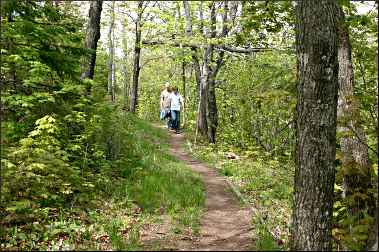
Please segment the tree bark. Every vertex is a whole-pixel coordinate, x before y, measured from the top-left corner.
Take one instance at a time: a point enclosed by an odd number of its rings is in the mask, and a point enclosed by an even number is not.
[[[354,75],[351,54],[351,47],[348,28],[344,22],[345,17],[342,9],[340,9],[341,21],[339,28],[339,48],[338,52],[339,70],[339,94],[337,115],[339,125],[336,131],[341,135],[340,140],[342,159],[343,184],[345,197],[351,196],[356,192],[367,194],[368,189],[372,187],[371,181],[370,166],[366,136],[360,124],[360,115],[358,102],[354,95]],[[368,208],[368,202],[356,197],[354,204],[351,208],[351,213]]]
[[[80,79],[88,78],[93,79],[96,60],[96,55],[97,43],[100,37],[100,23],[103,0],[96,0],[91,2],[89,13],[89,19],[87,27],[85,44],[85,48],[90,50],[89,56],[85,58],[83,66],[83,71]]]
[[[208,93],[208,98],[207,109],[208,113],[207,116],[209,128],[208,131],[208,139],[210,143],[216,143],[216,134],[218,123],[218,113],[216,100],[215,85],[215,80],[211,77],[208,81],[209,88]]]
[[[333,193],[335,174],[336,134],[338,83],[338,60],[337,56],[338,36],[337,32],[338,20],[338,4],[332,0],[325,0],[318,2],[311,0],[298,1],[296,8],[296,40],[298,63],[298,82],[296,144],[296,164],[295,173],[293,223],[291,250],[331,250],[331,237]]]
[[[130,106],[129,99],[129,85],[130,79],[129,72],[127,64],[128,64],[128,47],[127,34],[128,20],[127,17],[124,21],[122,33],[123,34],[122,45],[123,54],[122,67],[121,65],[122,70],[124,91],[123,93],[124,99],[124,104],[123,109],[125,110],[129,110],[129,104]]]
[[[115,94],[114,89],[115,85],[114,80],[115,82],[115,73],[114,52],[114,28],[115,14],[114,9],[115,5],[115,1],[112,1],[111,10],[111,17],[108,35],[109,49],[109,54],[108,69],[109,67],[108,76],[108,94],[110,97],[112,102],[116,101],[115,100]]]
[[[182,71],[182,82],[183,98],[185,106],[187,106],[186,93],[186,65],[184,61],[184,59],[183,58],[181,63]],[[185,127],[186,123],[186,118],[185,107],[183,107],[183,128]]]
[[[354,70],[353,70],[351,46],[349,36],[349,30],[345,21],[345,16],[341,7],[339,10],[340,17],[339,34],[339,47],[338,51],[339,73],[338,79],[339,83],[339,94],[337,112],[338,124],[337,131],[340,136],[341,160],[342,162],[341,173],[343,177],[343,197],[353,199],[347,201],[351,204],[348,207],[348,215],[359,215],[368,212],[372,217],[376,218],[375,214],[376,204],[374,201],[374,196],[370,191],[372,188],[371,175],[367,141],[366,136],[360,124],[361,118],[358,101],[354,95]],[[363,198],[358,195],[364,195],[368,198]]]
[[[213,53],[214,53],[214,47],[212,44],[208,46],[209,53],[204,57],[204,63],[206,71],[204,72],[206,76],[208,90],[207,97],[207,101],[206,108],[207,116],[206,114],[208,129],[208,140],[211,144],[216,142],[216,132],[218,124],[218,118],[216,98],[215,87],[215,78],[217,74],[216,69],[217,65],[213,69],[211,65]],[[215,3],[211,3],[210,8],[211,34],[211,38],[216,38],[216,12]],[[224,12],[224,18],[227,14],[227,4],[225,1]],[[221,36],[225,33],[226,36],[225,30],[226,26],[224,22],[222,34]],[[225,19],[222,20],[225,22]]]
[[[197,54],[197,47],[193,46],[190,46],[191,50],[191,55],[195,72],[196,83],[197,83],[198,88],[198,92],[200,92],[201,72],[201,70],[199,60]],[[184,0],[183,2],[185,18],[185,32],[187,37],[191,37],[192,35],[192,23],[190,10],[188,1]]]
[[[193,65],[195,70],[195,76],[198,87],[199,93],[199,98],[198,111],[196,131],[201,133],[201,135],[206,137],[208,129],[206,116],[207,114],[206,110],[207,102],[207,96],[208,90],[207,79],[206,81],[207,76],[205,76],[201,70],[200,64],[198,59],[196,47],[191,47]],[[185,16],[186,26],[186,35],[191,38],[192,35],[192,23],[190,10],[188,1],[184,0],[183,3]]]
[[[135,113],[136,108],[138,101],[138,85],[139,81],[140,65],[141,42],[141,25],[142,13],[143,1],[139,1],[138,4],[138,14],[137,19],[135,25],[135,34],[136,38],[135,39],[134,54],[133,73],[133,77],[131,89],[130,102],[130,112]]]

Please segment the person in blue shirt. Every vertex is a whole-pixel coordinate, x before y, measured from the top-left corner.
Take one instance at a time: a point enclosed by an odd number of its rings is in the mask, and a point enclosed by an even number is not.
[[[170,95],[169,94],[169,99],[170,105],[172,129],[178,134],[180,133],[180,114],[181,108],[184,108],[184,102],[183,97],[179,94],[178,89],[176,86],[172,88],[172,91]]]

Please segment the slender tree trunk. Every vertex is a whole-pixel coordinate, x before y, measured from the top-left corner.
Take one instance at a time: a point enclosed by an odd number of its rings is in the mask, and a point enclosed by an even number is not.
[[[207,115],[207,109],[208,97],[207,99],[208,93],[208,81],[207,77],[208,77],[207,70],[206,73],[202,74],[201,77],[200,87],[199,100],[198,110],[197,123],[197,130],[202,136],[207,137],[208,132]],[[207,68],[207,65],[204,64],[203,69]]]
[[[133,73],[133,79],[131,88],[130,103],[130,112],[135,113],[136,108],[138,100],[138,87],[140,68],[140,64],[141,42],[141,25],[142,11],[143,1],[139,1],[138,4],[138,14],[137,19],[135,25],[135,37],[136,35],[135,42],[134,52]]]
[[[295,185],[294,189],[293,232],[292,250],[331,250],[331,235],[333,192],[335,176],[336,133],[337,113],[338,77],[338,60],[337,56],[338,36],[337,32],[338,20],[338,7],[336,1],[330,0],[315,1],[310,0],[297,1],[296,12],[297,19],[296,30],[296,39],[298,63],[298,74],[299,78],[297,104],[297,123]]]
[[[130,78],[128,70],[128,51],[127,32],[127,28],[128,24],[127,19],[127,17],[124,21],[122,35],[123,33],[122,46],[123,52],[122,69],[124,92],[123,91],[124,101],[124,110],[129,110],[129,104],[130,106],[129,99],[129,84]]]
[[[128,100],[129,96],[129,76],[125,62],[122,66],[122,70],[124,86],[124,109],[128,109],[129,99]]]
[[[89,13],[89,19],[87,27],[85,44],[85,48],[90,50],[89,56],[85,58],[83,66],[83,71],[80,79],[88,78],[93,79],[96,60],[96,55],[97,43],[100,37],[100,22],[103,0],[96,0],[91,2]]]
[[[217,74],[215,68],[212,68],[212,61],[214,50],[213,44],[208,46],[209,53],[205,55],[204,59],[204,63],[206,71],[203,72],[206,76],[208,90],[207,94],[206,105],[206,111],[207,115],[206,116],[208,128],[207,131],[208,136],[208,140],[211,144],[216,142],[216,133],[218,121],[217,109],[215,89],[215,79]],[[216,12],[215,3],[211,3],[209,7],[210,7],[211,38],[216,38]],[[224,7],[224,15],[228,11]]]
[[[186,67],[185,56],[185,52],[183,49],[182,44],[180,44],[181,54],[182,59],[181,60],[181,67],[182,73],[181,71],[182,82],[183,98],[185,106],[186,106],[187,103],[186,98]],[[176,17],[175,31],[178,33],[180,33],[180,31],[178,25],[181,21],[182,16],[181,15],[181,11],[179,2],[176,3],[177,9],[177,16],[175,12],[174,14]],[[184,106],[182,115],[183,119],[182,123],[184,129],[186,122],[186,110]]]
[[[113,58],[112,73],[112,102],[115,102],[116,98],[116,92],[115,94],[116,86],[116,66],[115,53],[113,48]],[[115,36],[114,29],[113,27],[112,39],[113,43],[113,47],[114,47],[115,40]]]
[[[218,114],[216,98],[216,78],[219,71],[224,62],[224,52],[218,52],[217,57],[215,64],[214,65],[212,61],[213,51],[213,46],[211,46],[211,51],[209,60],[203,60],[209,65],[208,68],[209,69],[207,78],[208,84],[207,105],[206,112],[207,110],[208,140],[211,144],[216,142],[216,133],[218,125]],[[227,24],[229,11],[228,1],[224,1],[224,12],[222,22],[222,31],[220,35],[221,38],[226,37],[229,31]],[[213,2],[210,7],[211,9],[211,17],[210,15],[211,23],[211,38],[216,38],[216,12],[215,5]]]
[[[185,72],[186,65],[184,59],[182,59],[182,83],[183,97],[185,106],[187,106],[186,93],[186,70]],[[185,126],[186,122],[186,118],[185,107],[183,109],[183,129]]]
[[[215,85],[215,80],[211,77],[208,81],[209,88],[208,92],[208,96],[207,111],[208,112],[207,116],[209,128],[208,131],[208,139],[210,143],[215,143],[216,141],[216,134],[218,123],[218,113],[216,100]]]
[[[109,67],[108,76],[108,94],[110,97],[112,102],[116,101],[115,100],[114,91],[114,82],[115,78],[114,77],[115,73],[114,52],[114,35],[113,37],[114,31],[114,27],[115,15],[114,11],[115,5],[115,1],[112,1],[111,10],[111,17],[108,35],[109,49],[109,54],[108,69]]]
[[[206,114],[207,98],[208,90],[207,75],[204,74],[204,70],[202,72],[200,65],[197,54],[197,48],[191,48],[193,64],[195,72],[195,76],[197,84],[199,87],[199,99],[198,110],[197,123],[197,127],[196,131],[201,133],[202,136],[206,137],[208,130]],[[191,38],[192,35],[192,23],[190,10],[188,1],[183,1],[184,11],[185,15],[186,29],[186,35]],[[204,65],[203,68],[204,69]]]

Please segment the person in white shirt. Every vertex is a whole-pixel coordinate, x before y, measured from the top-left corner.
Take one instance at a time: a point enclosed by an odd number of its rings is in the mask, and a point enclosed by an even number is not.
[[[171,127],[171,119],[169,115],[170,113],[170,104],[169,97],[171,93],[171,89],[169,83],[167,82],[166,81],[164,90],[161,92],[160,99],[160,119],[163,120],[167,118],[168,118],[167,125],[168,129],[172,128]]]
[[[169,96],[170,105],[172,125],[171,125],[173,130],[178,134],[180,133],[180,114],[181,106],[184,107],[184,104],[183,97],[179,94],[178,89],[177,87],[173,87],[172,90],[172,92]]]

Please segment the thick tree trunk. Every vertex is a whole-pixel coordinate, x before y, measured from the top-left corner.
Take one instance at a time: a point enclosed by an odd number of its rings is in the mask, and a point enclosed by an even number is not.
[[[140,65],[141,42],[141,25],[142,11],[143,1],[139,1],[138,4],[138,14],[136,22],[135,37],[136,35],[135,41],[134,54],[133,73],[133,77],[130,96],[130,112],[135,113],[136,108],[138,101],[138,85],[139,81]]]
[[[86,33],[85,48],[90,49],[90,55],[84,59],[83,70],[81,77],[81,79],[88,78],[93,79],[96,60],[96,55],[97,43],[100,37],[100,22],[103,0],[96,0],[91,2],[89,13],[89,19]]]
[[[337,56],[338,36],[337,32],[338,20],[338,7],[336,1],[328,0],[318,1],[305,0],[297,2],[296,10],[297,19],[296,32],[296,39],[298,62],[298,72],[299,78],[297,104],[296,159],[293,220],[293,233],[292,250],[331,250],[331,234],[333,193],[335,174],[336,131],[338,84],[338,61]]]
[[[115,12],[114,14],[115,1],[112,1],[111,12],[111,17],[108,35],[109,49],[109,54],[108,69],[109,67],[108,76],[108,94],[110,97],[112,102],[116,101],[115,100],[115,94],[114,90],[115,82],[114,84],[115,78],[115,74],[114,53],[114,30]]]

